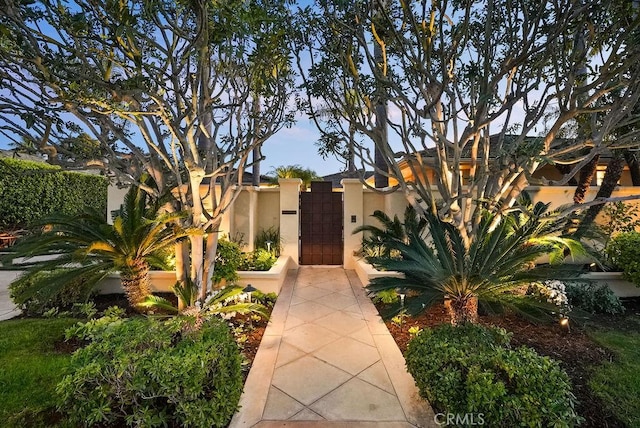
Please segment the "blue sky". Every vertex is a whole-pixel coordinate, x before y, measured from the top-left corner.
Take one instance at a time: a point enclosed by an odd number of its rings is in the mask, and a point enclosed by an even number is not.
[[[263,153],[266,157],[261,166],[261,173],[267,173],[277,166],[284,165],[298,164],[306,168],[312,169],[321,176],[339,172],[344,166],[333,157],[324,159],[319,155],[315,144],[318,140],[320,136],[319,132],[307,117],[298,117],[297,123],[291,128],[282,130],[266,142],[263,147]]]

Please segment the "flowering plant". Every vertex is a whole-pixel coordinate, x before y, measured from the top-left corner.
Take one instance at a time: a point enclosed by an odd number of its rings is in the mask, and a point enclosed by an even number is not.
[[[556,280],[544,280],[546,281],[530,283],[528,294],[536,295],[544,300],[557,306],[561,313],[566,313],[571,311],[571,307],[566,293],[566,286],[562,281]]]

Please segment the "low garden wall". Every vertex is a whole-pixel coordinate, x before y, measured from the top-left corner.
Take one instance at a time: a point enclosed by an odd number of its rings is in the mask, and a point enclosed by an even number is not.
[[[269,271],[260,272],[256,271],[238,271],[239,278],[238,285],[245,287],[248,283],[263,292],[268,293],[272,292],[278,294],[282,286],[288,270],[293,264],[289,256],[280,256],[276,262]],[[172,292],[172,288],[176,282],[176,278],[175,271],[151,271],[151,287],[153,292]],[[120,275],[116,273],[111,274],[97,285],[98,294],[103,294],[122,293],[123,291],[120,281]]]
[[[391,276],[400,278],[403,274],[396,272],[384,271],[380,271],[374,268],[371,264],[367,263],[364,259],[358,259],[355,263],[355,271],[362,284],[366,287],[370,282],[374,278]]]
[[[632,297],[640,297],[640,287],[636,286],[632,283],[623,279],[621,272],[589,272],[581,275],[579,278],[584,280],[593,281],[599,284],[606,285],[613,291],[615,295],[621,298]],[[379,271],[362,259],[358,259],[355,265],[355,271],[363,285],[367,286],[373,278],[388,276],[397,277],[401,277],[402,274],[395,272],[389,272]]]
[[[591,272],[580,275],[580,278],[585,280],[594,281],[599,284],[605,284],[613,291],[615,295],[622,298],[629,297],[636,297],[640,296],[640,287],[635,286],[634,284],[626,280],[622,276],[622,272]]]

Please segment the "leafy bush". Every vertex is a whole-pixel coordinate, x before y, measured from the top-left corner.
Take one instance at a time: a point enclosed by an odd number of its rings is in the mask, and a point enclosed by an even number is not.
[[[32,223],[53,213],[73,215],[90,208],[106,215],[107,191],[108,182],[104,177],[79,173],[63,171],[58,167],[42,163],[6,158],[0,158],[0,228],[26,228]]]
[[[229,284],[235,283],[238,279],[237,271],[240,265],[242,258],[241,250],[239,245],[225,239],[221,239],[218,243],[217,251],[215,261],[214,271],[212,277],[213,284],[218,284],[224,280]]]
[[[618,268],[622,270],[624,278],[640,287],[640,233],[636,232],[623,232],[612,238],[607,246],[606,251],[611,263]]]
[[[12,300],[25,315],[32,316],[41,316],[55,308],[66,309],[71,307],[76,303],[86,301],[91,293],[93,287],[93,283],[86,281],[83,277],[79,276],[67,282],[62,287],[46,288],[38,286],[42,282],[46,282],[51,273],[42,271],[30,276],[26,275],[20,277],[9,285],[9,293]],[[61,269],[53,274],[60,273]]]
[[[587,312],[594,313],[617,314],[623,313],[625,309],[620,300],[607,285],[600,285],[589,282],[570,282],[566,284],[566,292],[569,303],[572,307],[575,307]]]
[[[267,271],[274,265],[277,260],[276,256],[268,251],[260,248],[252,252],[242,253],[240,263],[238,266],[238,270],[245,271]]]
[[[413,376],[422,396],[429,400],[435,411],[458,414],[482,414],[486,424],[493,427],[538,426],[570,427],[579,423],[581,419],[574,411],[575,400],[567,374],[552,359],[538,355],[534,350],[524,347],[513,350],[509,348],[509,335],[505,330],[472,325],[456,327],[445,325],[437,328],[423,330],[410,342],[406,357],[408,370]]]
[[[270,250],[276,257],[280,255],[281,247],[281,240],[279,228],[273,226],[267,229],[263,229],[259,231],[254,240],[254,247],[257,249],[263,249],[268,251]]]
[[[265,293],[257,289],[252,295],[252,299],[256,302],[267,307],[273,307],[277,299],[277,294],[273,292]]]
[[[74,353],[69,373],[57,386],[60,411],[68,411],[71,422],[87,426],[134,426],[157,427],[161,426],[214,427],[226,426],[237,407],[242,388],[241,357],[225,323],[214,318],[205,321],[200,327],[192,317],[175,317],[165,321],[149,318],[120,319],[115,316],[107,316],[78,326],[70,334],[91,343]]]

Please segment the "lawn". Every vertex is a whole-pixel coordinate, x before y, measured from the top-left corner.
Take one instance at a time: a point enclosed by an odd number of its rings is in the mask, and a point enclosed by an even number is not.
[[[71,358],[71,353],[56,350],[56,343],[64,339],[64,331],[79,320],[67,318],[55,319],[17,319],[0,322],[0,395],[0,416],[3,426],[45,426],[45,421],[55,423],[55,386],[62,377]]]
[[[591,388],[607,407],[615,413],[620,420],[629,426],[640,427],[640,336],[638,332],[640,325],[639,318],[635,316],[635,331],[628,329],[623,330],[599,329],[590,333],[591,337],[601,345],[607,348],[614,354],[611,361],[607,361],[595,368],[589,383]]]

